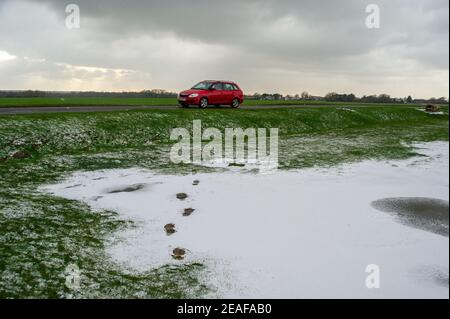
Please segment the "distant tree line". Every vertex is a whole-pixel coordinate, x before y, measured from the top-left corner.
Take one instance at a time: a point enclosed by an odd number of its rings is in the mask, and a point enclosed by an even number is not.
[[[177,93],[171,92],[161,89],[154,89],[150,90],[145,90],[137,92],[110,92],[82,91],[70,91],[65,92],[59,91],[38,91],[34,90],[18,91],[5,91],[7,90],[0,91],[0,98],[18,97],[25,98],[39,97],[56,98],[91,98],[96,97],[119,98],[158,98],[156,97],[165,98],[173,98],[177,96]]]
[[[310,95],[308,92],[304,92],[299,95],[288,95],[284,96],[278,93],[271,94],[265,93],[261,94],[257,93],[247,96],[247,99],[260,100],[290,101],[316,101],[339,102],[350,102],[373,103],[422,103],[443,104],[447,104],[448,102],[447,98],[443,97],[426,99],[414,99],[410,96],[402,98],[395,98],[387,94],[373,95],[366,95],[359,97],[352,93],[348,94],[341,94],[334,92],[330,92],[323,97]]]

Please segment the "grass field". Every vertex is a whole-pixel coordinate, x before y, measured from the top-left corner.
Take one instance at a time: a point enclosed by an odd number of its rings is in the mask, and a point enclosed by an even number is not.
[[[37,106],[118,106],[151,106],[155,105],[162,106],[169,106],[178,105],[176,98],[63,98],[65,99],[57,98],[0,98],[0,107],[14,107]],[[243,105],[245,106],[264,105],[333,105],[337,106],[348,105],[373,105],[375,104],[363,103],[334,102],[318,101],[282,101],[260,100],[246,100]],[[399,104],[376,104],[379,106],[399,106]]]
[[[449,141],[448,107],[444,108],[445,115],[431,115],[409,107],[392,107],[378,106],[369,108],[318,108],[254,110],[238,110],[231,112],[225,109],[197,110],[153,110],[105,113],[41,114],[0,117],[0,274],[0,298],[120,297],[180,298],[204,296],[211,288],[198,278],[209,271],[202,264],[192,263],[180,266],[168,266],[141,273],[134,273],[115,264],[105,253],[104,249],[108,242],[108,233],[134,226],[132,222],[119,219],[114,211],[92,212],[86,204],[44,194],[36,190],[40,185],[57,181],[75,171],[113,168],[142,167],[158,171],[183,174],[194,171],[208,171],[213,169],[188,165],[176,166],[167,159],[172,142],[168,139],[172,127],[191,127],[194,119],[202,120],[203,127],[215,127],[221,130],[227,127],[278,127],[280,131],[280,169],[294,169],[318,166],[330,166],[367,159],[404,159],[415,154],[411,142]],[[83,289],[78,292],[69,291],[64,284],[64,268],[73,261],[83,270]],[[149,100],[133,101],[149,105]],[[30,100],[39,105],[43,100]],[[80,100],[69,101],[79,106]],[[18,100],[19,105],[25,105],[24,100]],[[161,101],[150,100],[159,105]]]

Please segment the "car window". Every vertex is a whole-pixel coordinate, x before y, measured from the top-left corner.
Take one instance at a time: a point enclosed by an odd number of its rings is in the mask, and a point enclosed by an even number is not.
[[[227,90],[234,90],[234,89],[233,85],[229,84],[230,83],[225,83],[224,85],[224,89]]]
[[[205,90],[209,89],[212,83],[213,82],[206,81],[202,81],[204,82],[201,82],[197,84],[193,87],[192,88],[192,89]]]
[[[223,90],[223,84],[221,83],[216,83],[211,87],[217,90]]]
[[[234,90],[239,90],[239,89],[235,84],[231,85],[233,86]]]

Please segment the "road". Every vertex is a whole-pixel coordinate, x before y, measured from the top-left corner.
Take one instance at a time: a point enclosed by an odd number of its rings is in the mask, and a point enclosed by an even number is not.
[[[168,110],[181,109],[176,105],[171,106],[72,106],[68,107],[64,106],[34,107],[0,107],[0,115],[36,114],[43,113],[68,113],[91,112],[108,112],[117,111],[140,110],[153,109]],[[343,107],[345,106],[322,105],[260,105],[256,106],[241,106],[241,109],[262,109],[285,108],[311,108],[334,107]],[[229,106],[215,107],[211,106],[208,108],[217,109],[229,109]],[[369,107],[372,105],[349,105],[349,107]],[[188,108],[193,110],[198,109],[198,107],[192,106]]]

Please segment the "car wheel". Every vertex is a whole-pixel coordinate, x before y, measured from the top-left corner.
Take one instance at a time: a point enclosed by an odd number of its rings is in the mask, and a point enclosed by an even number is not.
[[[231,107],[235,108],[239,108],[240,104],[239,100],[236,98],[232,100]]]
[[[202,108],[206,108],[208,105],[208,99],[204,97],[205,98],[201,98],[199,103],[199,107]]]

